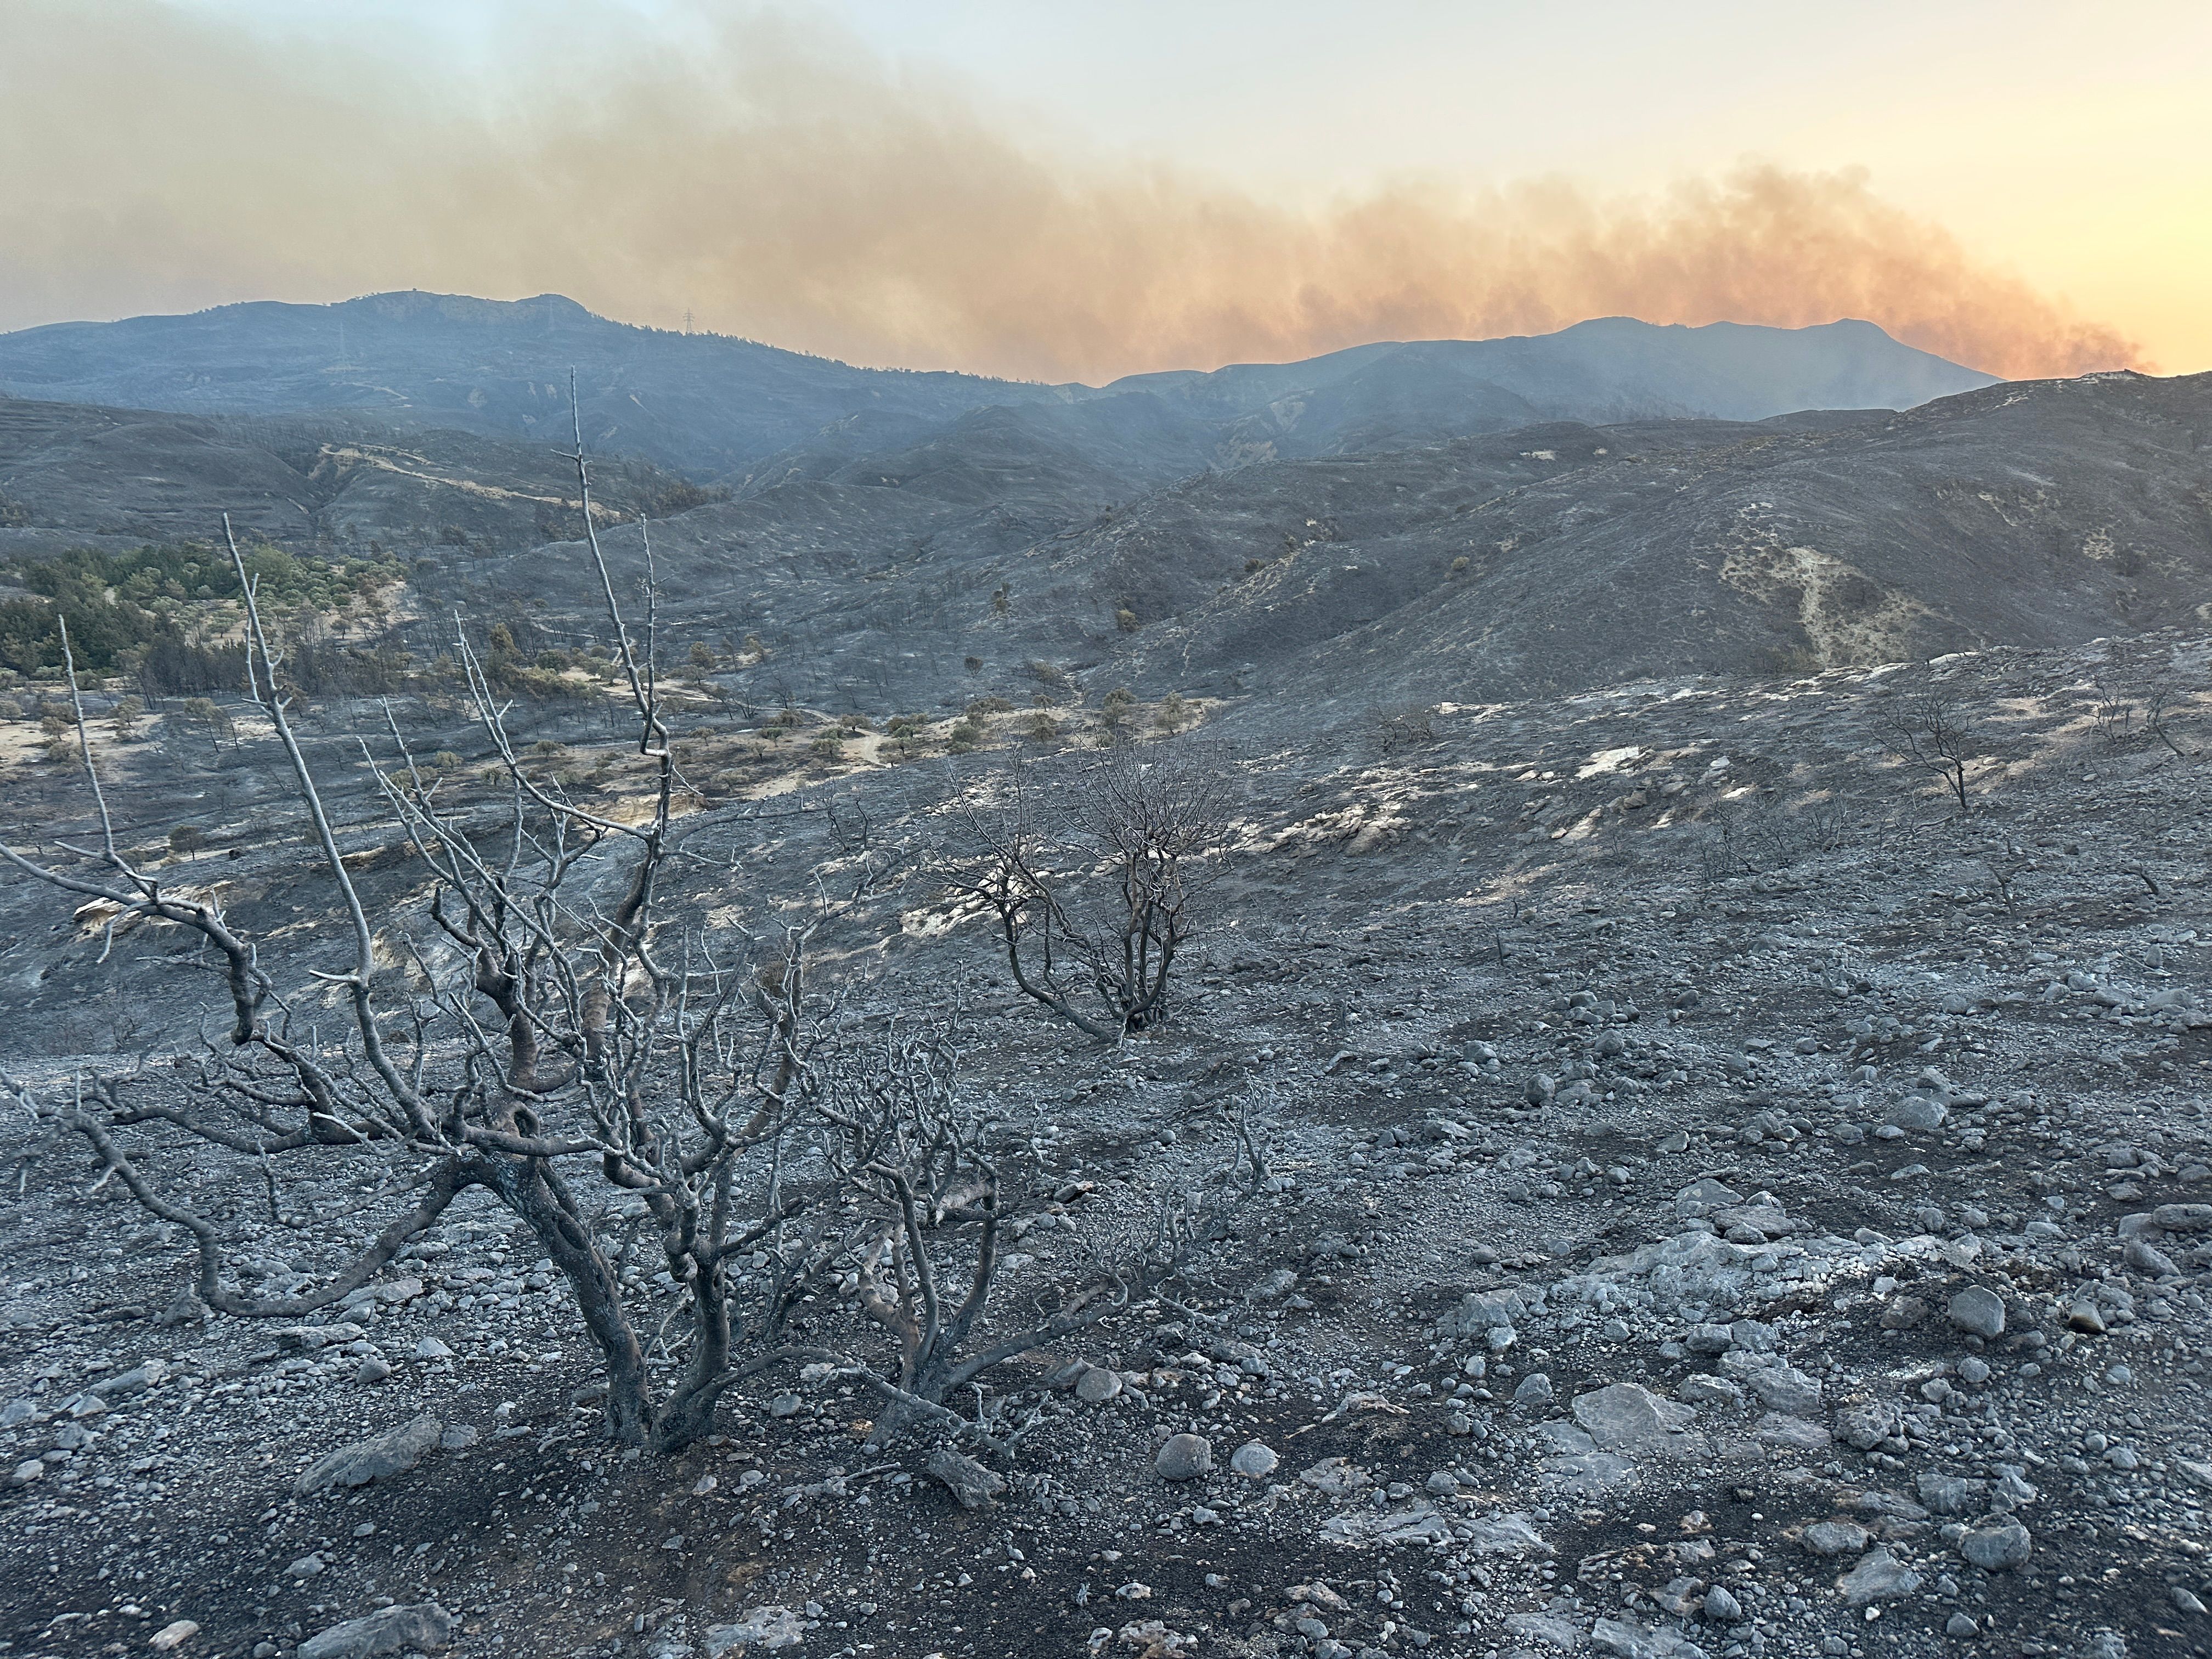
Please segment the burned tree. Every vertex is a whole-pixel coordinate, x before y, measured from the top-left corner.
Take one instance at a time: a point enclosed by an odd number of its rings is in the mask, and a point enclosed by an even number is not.
[[[2154,679],[2145,692],[2144,730],[2155,738],[2177,758],[2192,758],[2194,751],[2183,748],[2172,732],[2172,725],[2176,714],[2186,709],[2190,701],[2168,676],[2161,674]]]
[[[705,1432],[720,1395],[750,1371],[792,1357],[778,1342],[792,1305],[827,1272],[841,1245],[820,1201],[836,1188],[793,1081],[806,1066],[806,926],[786,930],[767,972],[715,958],[672,900],[684,866],[672,805],[680,785],[658,690],[650,581],[641,648],[624,618],[591,514],[589,475],[579,433],[576,461],[586,526],[652,792],[641,813],[599,812],[525,765],[465,634],[456,641],[480,725],[503,765],[508,801],[492,823],[445,806],[436,769],[418,765],[386,710],[391,759],[378,756],[384,805],[429,881],[427,904],[373,919],[326,805],[334,778],[312,766],[293,725],[283,660],[265,631],[254,584],[233,540],[246,622],[248,690],[281,746],[343,942],[307,941],[289,962],[235,924],[216,896],[177,884],[120,848],[88,744],[81,745],[100,840],[41,859],[0,848],[15,868],[105,915],[108,935],[133,922],[193,933],[220,965],[228,997],[223,1030],[176,1070],[85,1079],[55,1112],[143,1206],[190,1233],[198,1249],[197,1295],[212,1310],[244,1318],[296,1318],[336,1304],[371,1279],[466,1190],[483,1188],[520,1219],[565,1278],[608,1372],[607,1427],[626,1443],[672,1449]],[[398,1178],[406,1197],[344,1269],[315,1288],[271,1297],[241,1289],[222,1229],[149,1171],[166,1129],[267,1169],[292,1158],[353,1159]],[[641,1204],[686,1315],[685,1357],[668,1386],[655,1387],[631,1299],[599,1232],[617,1199]]]
[[[1170,970],[1198,921],[1227,834],[1232,768],[1218,749],[1187,741],[1160,741],[1073,762],[1015,761],[996,775],[976,781],[955,805],[957,842],[945,862],[948,884],[994,918],[1012,975],[1022,993],[1094,1038],[1109,1042],[1159,1024],[1169,1017]]]
[[[1940,775],[1956,799],[1962,814],[1971,811],[1966,770],[1974,756],[1972,746],[1976,733],[1957,696],[1950,690],[1938,685],[1911,695],[1891,711],[1887,726],[1902,750],[1917,764]]]
[[[1376,746],[1382,757],[1389,760],[1403,753],[1431,745],[1437,741],[1434,708],[1420,705],[1410,705],[1393,709],[1375,709],[1370,718]]]
[[[991,1318],[1007,1237],[1027,1226],[1045,1200],[1024,1146],[988,1105],[963,1100],[957,1076],[963,1029],[944,1020],[921,1029],[892,1019],[863,1036],[811,1042],[793,1084],[820,1123],[823,1158],[842,1184],[854,1218],[841,1286],[890,1344],[888,1364],[872,1364],[818,1347],[805,1354],[886,1401],[868,1442],[878,1447],[925,1423],[1006,1455],[1020,1437],[997,1432],[987,1419],[963,1418],[945,1402],[1000,1364],[1110,1319],[1179,1270],[1196,1237],[1197,1205],[1182,1194],[1150,1213],[1126,1211],[1072,1282],[1042,1287],[1012,1325]]]
[[[2171,726],[2177,715],[2187,712],[2190,700],[2176,684],[2169,650],[2163,646],[2114,642],[2107,647],[2106,659],[2091,672],[2090,682],[2095,699],[2092,711],[2099,735],[2115,747],[2125,746],[2137,733],[2157,741],[2177,758],[2191,757],[2174,736]]]

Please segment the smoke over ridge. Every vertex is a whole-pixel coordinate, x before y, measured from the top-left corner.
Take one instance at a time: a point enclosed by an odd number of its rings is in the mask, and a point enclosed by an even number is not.
[[[688,309],[702,326],[860,362],[1094,381],[1146,370],[1302,356],[1371,340],[1539,333],[1596,315],[1796,325],[1861,316],[1911,343],[2003,376],[2063,374],[2134,362],[2135,344],[1978,262],[1948,234],[1883,202],[1863,176],[1750,166],[1641,199],[1610,200],[1559,179],[1478,190],[1395,183],[1315,211],[1290,208],[1183,172],[1066,155],[1023,143],[959,93],[870,64],[842,40],[764,13],[716,22],[694,13],[682,34],[623,39],[598,19],[540,9],[503,19],[489,76],[343,49],[328,36],[279,42],[146,0],[3,0],[9,15],[0,94],[0,326],[270,297],[328,300],[386,288],[423,288],[508,296],[558,290],[610,315],[669,325]]]

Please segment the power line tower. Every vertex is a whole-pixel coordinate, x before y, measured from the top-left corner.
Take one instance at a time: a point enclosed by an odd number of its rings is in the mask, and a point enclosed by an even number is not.
[[[684,332],[688,335],[693,332],[693,313],[688,308],[684,316]]]

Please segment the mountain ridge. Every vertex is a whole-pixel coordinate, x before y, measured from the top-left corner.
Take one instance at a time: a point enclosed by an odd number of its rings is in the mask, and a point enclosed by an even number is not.
[[[1381,342],[1295,362],[1125,377],[1099,387],[1004,380],[949,371],[866,368],[732,337],[672,333],[605,319],[559,295],[505,301],[404,290],[323,306],[255,301],[185,315],[58,324],[0,336],[0,391],[18,398],[198,414],[362,414],[380,419],[539,441],[567,436],[568,374],[574,373],[588,442],[598,452],[631,453],[702,481],[740,483],[776,456],[808,448],[860,415],[942,428],[985,407],[1063,412],[1062,423],[1102,438],[1100,408],[1138,417],[1132,441],[1161,447],[1146,471],[1170,475],[1269,457],[1401,447],[1547,419],[1599,421],[1674,416],[1754,419],[1814,406],[1903,407],[1992,382],[1992,378],[1899,343],[1872,324],[1849,320],[1796,330],[1724,323],[1691,327],[1601,318],[1550,334],[1477,341]],[[1156,408],[1221,429],[1161,434]]]

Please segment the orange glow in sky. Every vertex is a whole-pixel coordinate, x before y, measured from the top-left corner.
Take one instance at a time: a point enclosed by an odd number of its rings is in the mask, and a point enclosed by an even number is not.
[[[511,297],[554,289],[630,321],[701,325],[863,362],[1068,379],[1313,352],[1376,337],[1537,331],[1597,313],[1795,324],[1863,315],[1927,348],[2008,374],[2069,373],[2121,362],[2177,372],[2212,369],[2212,9],[2171,0],[2096,9],[2045,0],[1863,0],[1849,7],[1590,0],[1572,9],[1427,0],[1124,0],[1112,7],[1040,6],[1006,0],[816,0],[774,9],[704,0],[10,0],[0,94],[0,328],[263,298],[324,300],[410,286]]]

